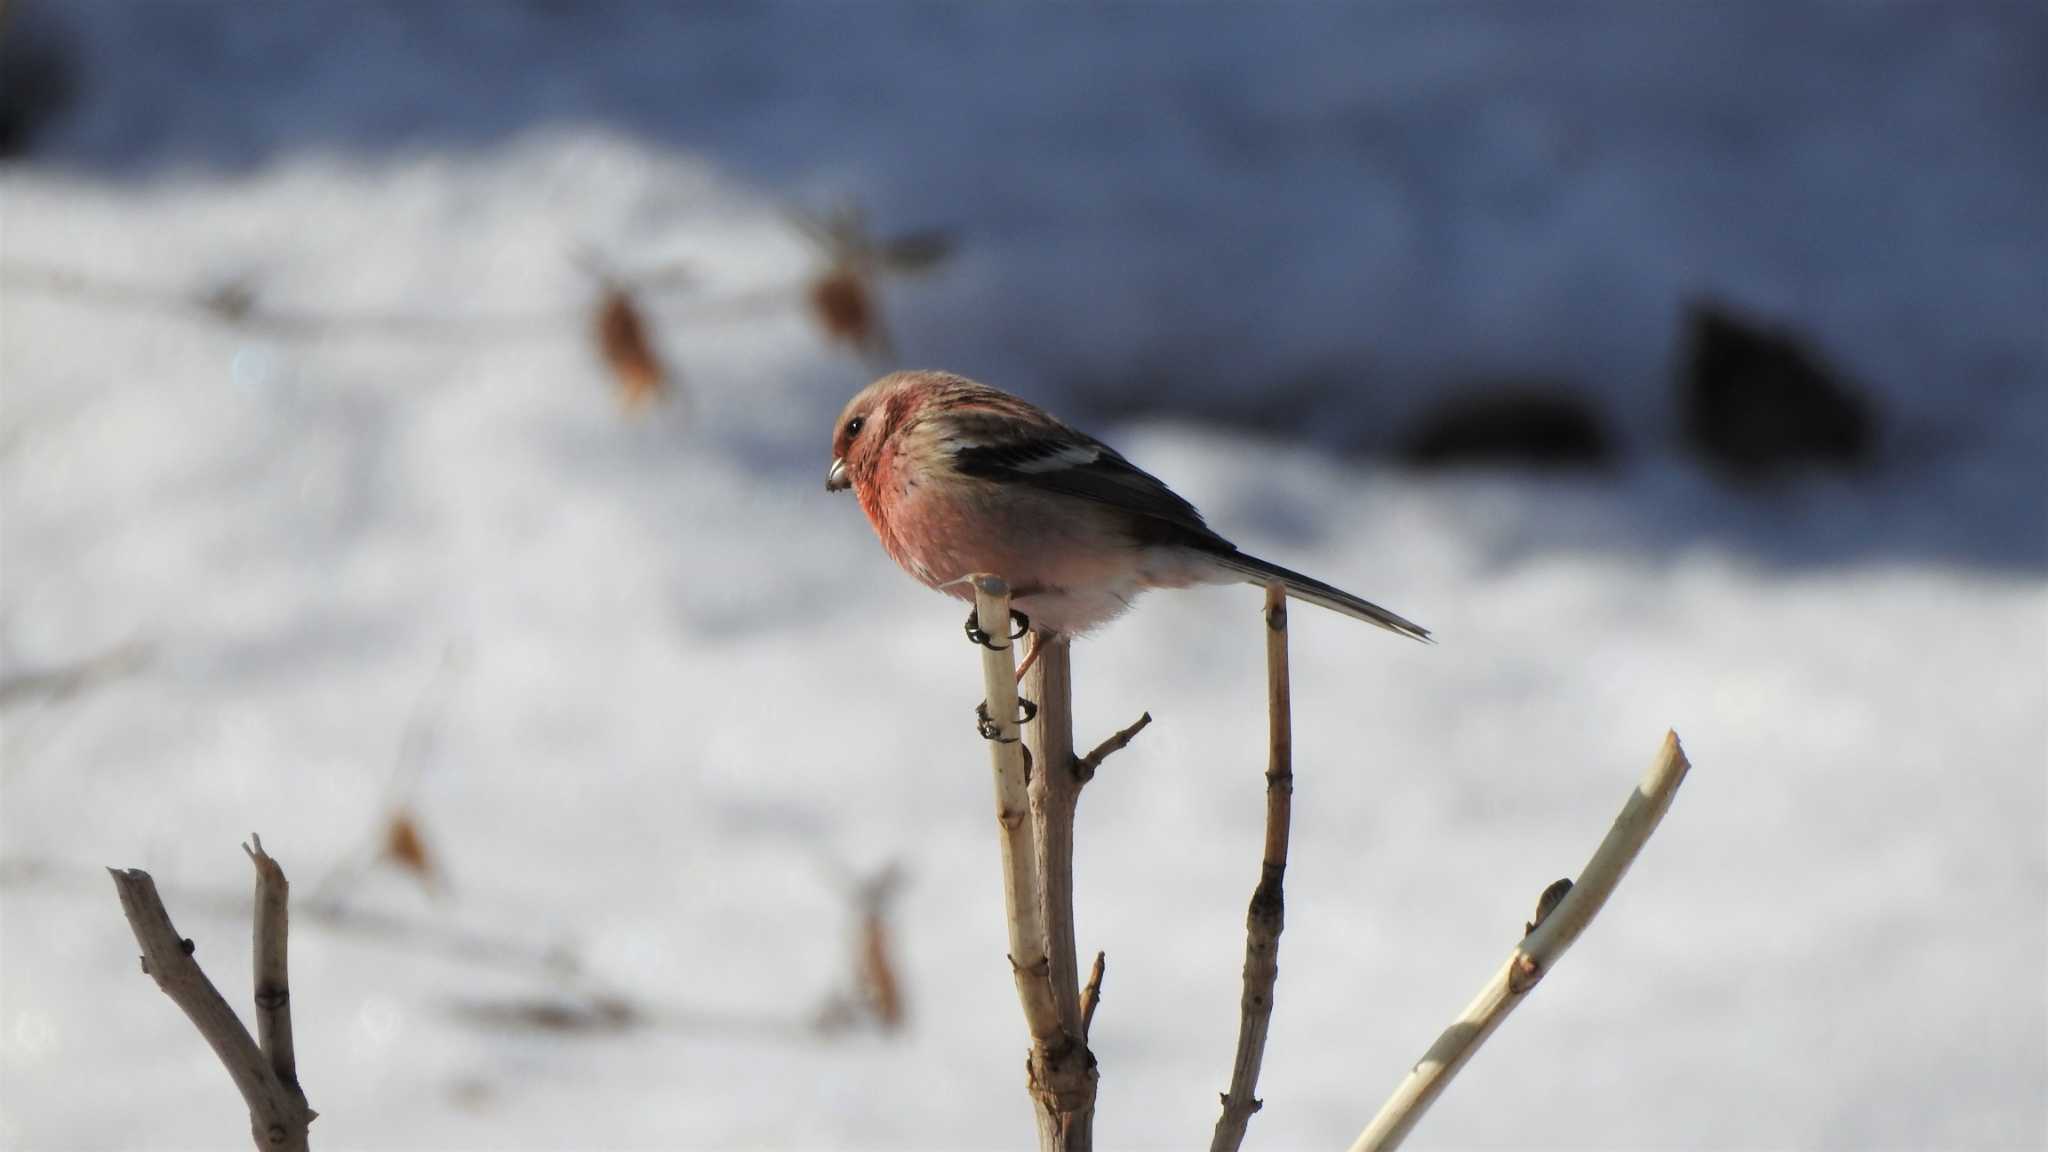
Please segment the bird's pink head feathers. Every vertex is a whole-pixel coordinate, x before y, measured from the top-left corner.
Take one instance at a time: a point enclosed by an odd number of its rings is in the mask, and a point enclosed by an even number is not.
[[[828,470],[826,489],[833,491],[870,485],[892,438],[929,399],[949,381],[956,379],[941,372],[898,372],[876,380],[851,399],[840,414],[834,429],[831,464]]]

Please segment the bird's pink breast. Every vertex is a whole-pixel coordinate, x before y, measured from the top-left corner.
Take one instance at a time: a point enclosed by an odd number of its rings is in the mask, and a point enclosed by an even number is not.
[[[916,473],[908,460],[896,459],[875,470],[872,491],[862,489],[863,503],[884,547],[897,563],[920,581],[964,600],[972,600],[972,589],[957,580],[973,573],[992,573],[1003,577],[1017,591],[1017,606],[1044,627],[1070,634],[1086,631],[1119,614],[1148,583],[1143,554],[1116,535],[1110,519],[1078,501],[1055,499],[1007,485],[949,474]]]

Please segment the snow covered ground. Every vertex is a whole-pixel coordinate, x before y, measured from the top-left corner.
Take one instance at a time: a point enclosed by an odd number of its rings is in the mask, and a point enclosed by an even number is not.
[[[218,1065],[136,966],[101,864],[149,867],[211,974],[241,1004],[246,954],[239,842],[257,829],[306,895],[363,847],[400,775],[448,885],[438,903],[389,873],[351,889],[354,905],[580,957],[572,988],[618,994],[653,1014],[645,1026],[567,1035],[480,1024],[475,1007],[562,992],[562,978],[306,921],[292,939],[299,1060],[325,1148],[1013,1148],[1029,1139],[983,752],[968,715],[979,694],[956,608],[891,569],[849,501],[820,491],[828,418],[867,374],[791,309],[714,325],[673,315],[656,336],[685,375],[690,404],[625,419],[585,343],[583,247],[635,268],[686,260],[709,296],[799,280],[816,266],[776,203],[855,194],[888,226],[957,225],[962,258],[890,297],[906,359],[966,369],[1078,410],[1151,412],[1101,430],[1244,546],[1347,585],[1439,631],[1427,650],[1305,608],[1294,616],[1298,797],[1279,1003],[1251,1141],[1269,1148],[1341,1147],[1504,954],[1542,885],[1578,869],[1669,725],[1697,764],[1670,819],[1590,935],[1433,1111],[1420,1137],[1442,1146],[2042,1147],[2048,1133],[2048,546],[2041,152],[2032,137],[2047,62],[2036,8],[1689,6],[1512,16],[1510,9],[1295,10],[1272,24],[1218,11],[763,10],[333,5],[297,9],[89,4],[64,13],[92,63],[80,108],[0,189],[0,261],[177,289],[247,276],[271,308],[536,317],[493,339],[274,338],[8,284],[0,301],[0,674],[18,676],[136,644],[140,663],[77,694],[9,699],[0,774],[0,1146],[25,1148],[238,1147],[245,1119]],[[1244,902],[1256,877],[1264,735],[1256,592],[1163,595],[1077,651],[1084,742],[1151,710],[1158,721],[1089,788],[1080,822],[1080,946],[1111,956],[1097,1038],[1104,1147],[1186,1147],[1207,1138],[1234,1037]],[[1901,412],[1884,472],[1745,494],[1662,452],[1666,363],[1681,295],[1721,291],[1802,324]],[[1611,478],[1419,477],[1204,420],[1326,364],[1361,381],[1309,392],[1329,443],[1376,443],[1438,385],[1469,373],[1565,373],[1614,403],[1639,455]],[[837,884],[892,859],[907,872],[894,926],[913,1019],[902,1037],[812,1035],[804,1021],[843,976],[852,925]]]

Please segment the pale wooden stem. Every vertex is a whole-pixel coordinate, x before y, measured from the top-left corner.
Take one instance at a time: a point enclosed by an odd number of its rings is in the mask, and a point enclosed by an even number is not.
[[[1690,767],[1675,732],[1669,732],[1657,757],[1579,877],[1547,917],[1543,915],[1456,1022],[1444,1031],[1350,1148],[1352,1152],[1376,1152],[1397,1147],[1429,1107],[1490,1034],[1535,987],[1597,914],[1663,817]]]
[[[1051,963],[1044,952],[1044,923],[1030,822],[1030,797],[1026,780],[1032,774],[1018,730],[1018,684],[1016,680],[1016,656],[1010,647],[1010,587],[991,575],[975,579],[975,618],[990,640],[981,650],[981,683],[984,706],[996,736],[989,743],[989,765],[995,769],[995,817],[1004,847],[1004,907],[1010,921],[1010,967],[1018,985],[1018,1000],[1024,1004],[1024,1020],[1035,1042],[1059,1036],[1059,1016],[1051,980]]]
[[[1222,1096],[1222,1110],[1212,1137],[1211,1152],[1232,1152],[1241,1147],[1251,1116],[1263,1106],[1255,1094],[1269,1029],[1278,973],[1278,941],[1284,927],[1284,881],[1290,829],[1293,782],[1291,747],[1291,692],[1288,659],[1286,594],[1283,585],[1268,584],[1265,605],[1269,731],[1269,762],[1266,774],[1266,821],[1260,880],[1250,901],[1246,920],[1247,934],[1238,1038],[1229,1091]]]
[[[1033,772],[1029,792],[1052,989],[1062,1035],[1052,1044],[1038,1044],[1030,1066],[1040,1103],[1041,1147],[1076,1152],[1091,1150],[1097,1076],[1095,1058],[1087,1046],[1081,1021],[1080,990],[1074,926],[1072,858],[1075,811],[1082,781],[1075,771],[1072,725],[1070,644],[1066,637],[1040,635],[1034,643],[1039,656],[1024,683],[1024,695],[1036,702],[1039,712],[1027,732],[1027,745],[1039,770]]]
[[[256,869],[253,939],[254,994],[259,1045],[282,1083],[298,1088],[292,1027],[288,967],[288,881],[279,863],[265,852],[259,837],[252,833],[251,844],[243,847]]]
[[[1027,787],[1027,752],[1019,734],[1019,707],[1012,646],[1009,640],[1010,600],[1007,585],[997,577],[975,578],[977,625],[990,638],[982,648],[984,706],[994,737],[988,741],[993,769],[1002,858],[1006,915],[1009,932],[1009,959],[1026,1022],[1035,1045],[1056,1041],[1061,1032],[1050,974]]]
[[[109,869],[124,913],[142,951],[143,969],[188,1017],[225,1067],[249,1109],[255,1147],[264,1152],[303,1152],[308,1146],[308,1128],[314,1116],[296,1082],[286,1082],[194,959],[190,942],[179,937],[157,892],[152,877],[140,870]]]

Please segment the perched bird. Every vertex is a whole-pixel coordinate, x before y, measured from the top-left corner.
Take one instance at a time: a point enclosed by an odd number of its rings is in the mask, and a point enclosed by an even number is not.
[[[1331,585],[1242,552],[1208,527],[1195,507],[1109,447],[1016,396],[937,370],[889,374],[866,387],[845,406],[835,430],[826,490],[852,489],[888,555],[922,583],[972,602],[974,590],[961,579],[976,572],[998,574],[1012,586],[1014,604],[1038,633],[1071,636],[1087,632],[1121,614],[1141,590],[1218,583],[1283,583],[1290,595],[1422,641],[1427,629]]]

